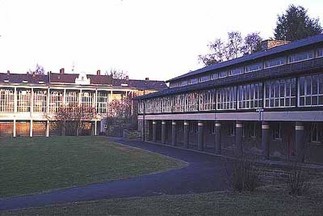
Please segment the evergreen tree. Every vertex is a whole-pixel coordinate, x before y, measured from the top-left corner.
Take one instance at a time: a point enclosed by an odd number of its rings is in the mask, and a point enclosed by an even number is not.
[[[280,40],[294,41],[322,33],[322,28],[319,22],[319,18],[315,19],[310,18],[307,14],[307,10],[306,10],[301,6],[290,5],[284,14],[278,16],[277,25],[274,31],[274,35],[275,39]]]

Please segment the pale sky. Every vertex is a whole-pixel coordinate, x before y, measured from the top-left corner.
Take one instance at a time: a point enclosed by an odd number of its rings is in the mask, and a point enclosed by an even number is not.
[[[131,79],[143,79],[147,77],[156,80],[166,80],[199,68],[204,65],[198,63],[198,55],[208,53],[207,44],[217,38],[225,39],[228,31],[240,31],[243,36],[252,32],[259,32],[265,40],[273,36],[273,29],[275,28],[278,14],[282,14],[290,4],[300,5],[307,9],[310,18],[320,18],[321,26],[323,21],[323,0],[272,0],[268,1],[254,0],[226,0],[222,1],[210,0],[0,0],[0,73],[9,70],[14,73],[24,73],[30,69],[34,69],[37,63],[43,66],[46,71],[58,72],[60,68],[64,67],[67,73],[71,73],[74,64],[75,73],[83,72],[93,74],[99,69],[104,73],[112,68],[126,71]]]

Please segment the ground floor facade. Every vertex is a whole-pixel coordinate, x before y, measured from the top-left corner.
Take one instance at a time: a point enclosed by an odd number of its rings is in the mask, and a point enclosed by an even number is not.
[[[188,114],[166,115],[144,115],[139,116],[139,130],[143,133],[143,140],[190,149],[224,155],[241,156],[239,155],[257,156],[268,159],[299,161],[314,163],[323,163],[323,121],[321,112],[299,113],[290,113],[251,113],[247,116],[246,113],[228,113],[220,115],[216,119],[216,114]],[[308,119],[307,115],[312,117]]]

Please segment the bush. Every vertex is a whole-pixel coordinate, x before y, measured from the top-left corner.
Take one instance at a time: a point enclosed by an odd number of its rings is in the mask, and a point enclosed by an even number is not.
[[[243,160],[237,160],[233,162],[232,166],[231,177],[229,181],[234,191],[240,191],[238,192],[247,191],[254,191],[259,185],[260,187],[260,169],[256,167],[256,163],[252,160],[250,161],[246,159],[241,159]]]
[[[288,175],[288,182],[287,180],[288,190],[290,195],[295,195],[300,196],[302,195],[309,190],[310,183],[309,185],[308,179],[306,174],[299,166],[295,165],[292,170]]]

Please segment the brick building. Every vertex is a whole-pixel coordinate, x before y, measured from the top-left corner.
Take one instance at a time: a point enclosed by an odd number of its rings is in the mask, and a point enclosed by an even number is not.
[[[160,81],[144,80],[120,79],[112,79],[112,77],[107,75],[101,75],[100,70],[94,75],[65,73],[64,69],[61,69],[59,73],[54,73],[50,72],[46,75],[28,74],[5,73],[0,73],[0,136],[10,136],[14,137],[19,136],[42,136],[59,135],[63,132],[55,126],[55,115],[60,107],[73,103],[81,106],[94,107],[96,115],[91,119],[86,120],[86,127],[83,133],[89,135],[94,135],[105,131],[105,127],[108,107],[110,102],[114,99],[119,100],[129,95],[131,96],[149,93],[163,89],[167,87],[165,83]]]
[[[272,48],[268,47],[262,51],[224,62],[205,67],[168,80],[170,88],[154,93],[139,97],[139,125],[145,139],[160,143],[188,148],[220,154],[231,154],[235,153],[257,155],[262,157],[323,163],[323,34],[290,43],[271,43],[267,41],[265,45],[274,44]]]

